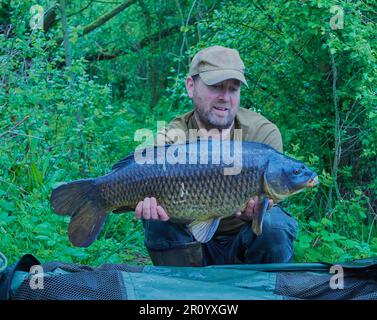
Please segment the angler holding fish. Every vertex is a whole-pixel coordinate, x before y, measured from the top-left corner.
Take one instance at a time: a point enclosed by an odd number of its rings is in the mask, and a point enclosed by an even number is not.
[[[217,264],[290,262],[293,256],[293,243],[297,234],[297,222],[276,203],[291,195],[318,184],[318,176],[302,163],[282,154],[282,139],[277,127],[261,115],[239,107],[241,83],[248,85],[244,75],[244,65],[236,50],[215,46],[200,51],[192,60],[186,83],[187,94],[193,100],[194,110],[172,121],[166,129],[158,134],[156,147],[148,149],[157,158],[171,152],[182,160],[174,164],[157,161],[142,163],[136,161],[136,152],[127,157],[114,166],[112,172],[99,178],[81,180],[61,185],[53,191],[51,198],[52,207],[60,215],[72,215],[68,233],[72,244],[87,247],[95,240],[109,213],[134,210],[136,218],[142,218],[145,231],[145,243],[154,265],[199,266]],[[232,164],[235,174],[223,174],[230,166],[226,160],[225,153],[237,154],[238,163]],[[194,149],[198,157],[204,156],[209,162],[192,164],[189,160]],[[188,134],[190,129],[198,129],[197,137]],[[178,136],[178,145],[164,145],[176,142]]]

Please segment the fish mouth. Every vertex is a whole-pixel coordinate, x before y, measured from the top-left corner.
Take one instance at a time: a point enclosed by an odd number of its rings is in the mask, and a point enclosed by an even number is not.
[[[305,185],[307,187],[312,188],[318,185],[319,184],[319,180],[318,175],[316,175],[310,179]]]

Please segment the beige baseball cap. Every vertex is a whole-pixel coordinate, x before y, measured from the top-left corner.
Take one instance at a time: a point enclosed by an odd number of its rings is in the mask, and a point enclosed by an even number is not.
[[[221,46],[212,46],[198,52],[193,58],[190,66],[189,75],[192,76],[199,74],[204,83],[208,85],[212,85],[228,79],[238,79],[248,87],[247,81],[244,76],[244,71],[245,67],[243,62],[241,59],[237,50],[228,48]]]

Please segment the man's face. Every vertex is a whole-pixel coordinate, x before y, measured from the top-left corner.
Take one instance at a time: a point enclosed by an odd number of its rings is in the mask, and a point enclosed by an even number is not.
[[[240,98],[240,81],[235,79],[229,79],[214,85],[206,85],[199,76],[195,81],[190,76],[186,80],[186,86],[189,97],[193,100],[193,103],[200,120],[205,126],[208,129],[214,128],[223,129],[229,128],[232,124],[239,108]]]

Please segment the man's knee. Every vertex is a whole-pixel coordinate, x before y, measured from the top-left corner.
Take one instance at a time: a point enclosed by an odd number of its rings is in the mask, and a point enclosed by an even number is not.
[[[256,236],[250,231],[249,236],[246,237],[247,257],[248,263],[279,263],[290,262],[293,257],[293,241],[296,239],[298,226],[294,218],[291,216],[279,206],[275,206],[266,213],[263,224],[261,236]]]
[[[274,206],[268,213],[265,218],[263,226],[263,232],[265,233],[266,237],[270,237],[271,239],[289,241],[291,242],[295,240],[297,236],[298,225],[296,220],[287,212],[279,206]]]
[[[152,261],[154,265],[161,266],[203,266],[204,261],[203,258],[203,252],[202,247],[200,242],[191,242],[175,248],[171,248],[166,250],[154,250],[148,249],[148,252]]]
[[[203,266],[203,255],[201,243],[195,241],[195,240],[185,224],[179,224],[168,221],[167,222],[148,220],[144,220],[143,223],[145,234],[145,244],[148,250],[148,252],[154,265],[165,266]]]
[[[164,250],[179,247],[192,242],[196,240],[193,237],[186,224],[174,223],[167,221],[143,220],[144,231],[145,235],[145,244],[148,249],[155,250]]]

